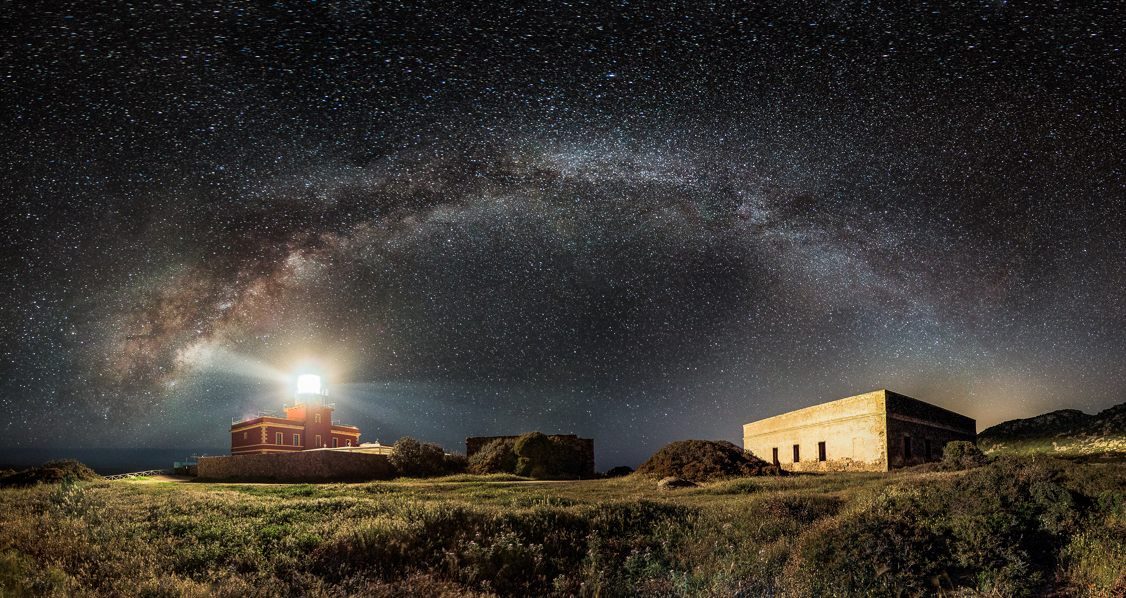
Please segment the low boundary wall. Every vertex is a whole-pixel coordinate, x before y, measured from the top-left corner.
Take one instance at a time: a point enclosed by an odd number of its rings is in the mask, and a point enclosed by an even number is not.
[[[357,453],[326,450],[314,450],[290,453],[264,454],[200,457],[197,468],[197,478],[204,480],[229,480],[293,482],[349,481],[382,480],[395,477],[394,469],[386,455]]]

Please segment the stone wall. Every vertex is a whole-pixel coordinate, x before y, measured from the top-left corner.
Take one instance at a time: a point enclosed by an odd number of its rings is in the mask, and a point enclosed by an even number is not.
[[[888,391],[887,396],[888,463],[891,468],[910,466],[941,459],[943,448],[946,443],[957,440],[974,442],[976,438],[976,423],[973,419],[909,397]]]
[[[778,451],[778,464],[785,469],[795,471],[887,471],[885,396],[884,391],[875,391],[797,410],[744,425],[744,448],[768,462],[773,462],[774,450]],[[793,445],[798,445],[799,457],[796,463],[793,457]],[[819,447],[824,442],[825,459],[821,461]]]
[[[391,479],[396,475],[386,455],[382,455],[326,450],[314,450],[291,453],[277,453],[207,457],[201,457],[197,467],[197,478],[209,480],[300,482],[357,481]]]

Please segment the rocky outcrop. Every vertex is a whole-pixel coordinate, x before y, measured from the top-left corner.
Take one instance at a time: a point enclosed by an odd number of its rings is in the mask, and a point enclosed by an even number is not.
[[[1126,402],[1105,410],[1095,415],[1090,415],[1074,409],[1058,410],[1034,417],[1009,421],[990,427],[979,434],[977,441],[980,448],[987,453],[1010,452],[1020,453],[1035,452],[1048,452],[1070,454],[1126,453]]]

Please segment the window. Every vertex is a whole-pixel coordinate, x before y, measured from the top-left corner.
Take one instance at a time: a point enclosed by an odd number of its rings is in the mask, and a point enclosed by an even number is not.
[[[822,462],[826,461],[826,442],[822,441],[818,443],[818,461]]]
[[[275,440],[275,444],[280,445],[284,443],[283,438],[283,433],[281,432],[276,432]]]
[[[779,451],[777,447],[773,447],[775,448],[772,448],[772,461],[774,465],[778,465],[779,463]]]
[[[904,460],[910,460],[912,457],[911,436],[903,436],[903,456]]]
[[[300,446],[301,444],[301,436],[298,432],[293,435],[293,445],[296,446]]]
[[[793,453],[793,462],[796,463],[800,462],[800,457],[799,446],[798,444],[794,444],[792,449]]]
[[[314,447],[319,448],[323,446],[322,440],[322,436],[320,435],[315,435],[315,440]]]
[[[334,448],[338,448],[339,446],[339,438],[333,436],[332,441],[332,447]]]
[[[247,440],[247,433],[245,430],[242,434],[242,440]]]
[[[346,446],[350,447],[351,445],[352,447],[352,441],[351,439],[347,439],[346,442]]]
[[[932,452],[931,441],[928,437],[923,440],[924,444],[924,459],[928,460],[932,459]]]
[[[320,424],[322,420],[321,419],[321,415],[320,413],[316,413],[315,415],[314,413],[314,423]]]

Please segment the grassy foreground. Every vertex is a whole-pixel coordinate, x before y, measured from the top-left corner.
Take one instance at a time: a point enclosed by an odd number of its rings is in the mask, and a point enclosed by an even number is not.
[[[999,595],[1065,594],[1114,596],[1126,593],[1126,463],[1071,463],[1040,457],[1003,459],[969,471],[747,478],[661,493],[652,479],[636,478],[535,484],[502,477],[459,476],[432,480],[323,485],[234,485],[146,481],[66,483],[0,491],[0,592],[6,595],[109,595],[136,596],[225,595],[474,595],[865,595],[953,593]]]

